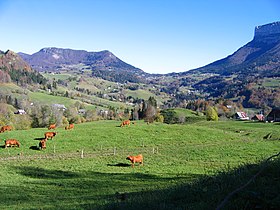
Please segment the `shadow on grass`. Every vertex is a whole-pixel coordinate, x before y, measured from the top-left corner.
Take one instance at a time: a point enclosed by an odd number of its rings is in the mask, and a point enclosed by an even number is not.
[[[30,146],[29,149],[34,150],[39,150],[41,149],[37,146]]]
[[[128,209],[138,210],[143,209],[157,209],[162,210],[185,209],[215,209],[228,194],[244,184],[255,174],[260,170],[263,164],[250,164],[234,169],[221,172],[214,176],[200,176],[196,174],[184,174],[167,178],[145,173],[134,173],[132,170],[128,173],[106,173],[87,171],[72,172],[64,170],[53,170],[30,166],[18,167],[13,167],[14,172],[27,178],[28,182],[22,186],[2,184],[0,188],[0,192],[2,196],[0,206],[14,208],[20,203],[21,208],[26,209],[32,208],[61,209]],[[230,199],[223,209],[280,209],[280,197],[279,193],[280,189],[280,160],[276,159],[247,187]],[[112,164],[112,166],[122,167],[117,165]]]
[[[39,138],[34,138],[34,140],[41,140],[39,141],[46,139],[43,137]]]
[[[74,178],[79,177],[79,174],[77,173],[65,171],[59,170],[49,170],[37,167],[25,166],[24,167],[16,168],[16,171],[22,175],[25,176],[33,178],[46,179],[57,179]]]
[[[107,164],[107,166],[111,166],[120,167],[131,167],[131,164],[123,163],[119,163],[115,164]]]

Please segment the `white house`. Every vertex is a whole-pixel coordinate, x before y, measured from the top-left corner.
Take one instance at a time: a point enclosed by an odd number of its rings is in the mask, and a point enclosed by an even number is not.
[[[243,120],[249,120],[249,118],[247,114],[248,113],[242,112],[236,112],[235,117],[236,119]]]

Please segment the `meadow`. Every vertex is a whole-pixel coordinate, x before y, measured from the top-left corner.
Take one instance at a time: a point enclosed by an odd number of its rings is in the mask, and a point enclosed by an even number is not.
[[[260,123],[233,121],[211,122],[203,121],[185,125],[154,123],[149,125],[142,121],[138,121],[129,127],[119,127],[121,121],[97,121],[88,123],[76,124],[74,130],[55,129],[58,133],[54,140],[47,140],[47,150],[37,150],[39,140],[43,138],[47,128],[39,128],[27,130],[16,130],[0,134],[0,145],[4,145],[4,139],[15,138],[21,142],[21,148],[0,148],[0,162],[1,166],[0,177],[1,209],[215,209],[225,196],[242,184],[246,183],[262,166],[262,161],[280,151],[280,136],[279,123]],[[279,187],[279,165],[279,159],[272,161],[264,174],[256,180],[249,190],[232,200],[224,209],[243,209],[252,207],[246,196],[251,193],[262,193],[263,189],[266,194],[264,205],[269,201],[270,205],[280,207]],[[140,153],[144,154],[144,166],[135,165],[133,169],[126,157],[130,155],[136,155]],[[269,186],[268,181],[273,187],[267,189],[262,185]],[[260,198],[250,197],[255,202]],[[271,133],[270,139],[263,138]]]

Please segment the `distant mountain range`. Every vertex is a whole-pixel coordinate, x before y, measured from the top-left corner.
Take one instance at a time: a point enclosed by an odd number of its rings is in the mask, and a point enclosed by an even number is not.
[[[280,22],[276,22],[264,25],[255,27],[255,34],[253,40],[248,43],[226,58],[216,61],[203,67],[181,73],[176,74],[172,73],[167,75],[181,75],[203,73],[212,73],[221,75],[246,74],[272,76],[279,75],[280,64]],[[92,76],[99,76],[105,79],[116,81],[127,79],[132,82],[144,82],[145,78],[151,76],[151,75],[121,60],[109,51],[89,52],[82,50],[64,49],[52,47],[50,48],[44,48],[34,54],[30,55],[23,53],[18,53],[32,68],[41,71],[51,71],[72,70],[77,65],[84,65],[84,69],[92,69]]]

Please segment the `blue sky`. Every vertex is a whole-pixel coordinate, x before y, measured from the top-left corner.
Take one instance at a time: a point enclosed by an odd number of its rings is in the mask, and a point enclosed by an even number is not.
[[[17,52],[34,53],[45,47],[57,47],[95,51],[108,50],[124,61],[149,73],[163,73],[180,72],[203,66],[231,54],[239,48],[253,39],[255,26],[280,21],[280,1],[276,0],[0,0],[0,17],[1,35],[0,50],[5,51],[9,49]]]

